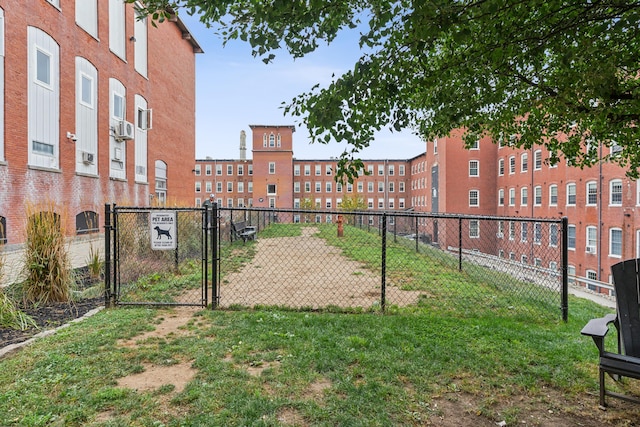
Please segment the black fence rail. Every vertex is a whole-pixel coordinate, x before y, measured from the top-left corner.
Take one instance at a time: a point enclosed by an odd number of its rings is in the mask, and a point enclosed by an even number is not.
[[[300,210],[272,210],[241,208],[220,208],[216,210],[219,252],[214,290],[219,307],[279,306],[302,309],[338,309],[383,311],[393,308],[436,305],[464,311],[470,315],[484,311],[508,314],[531,313],[567,316],[566,246],[563,220],[415,214]],[[233,230],[237,223],[254,228],[256,239],[238,239]]]
[[[210,240],[205,221],[206,211],[200,208],[146,208],[126,207],[105,205],[105,293],[107,305],[117,304],[172,305],[190,305],[203,306],[207,304],[209,271],[211,267]]]

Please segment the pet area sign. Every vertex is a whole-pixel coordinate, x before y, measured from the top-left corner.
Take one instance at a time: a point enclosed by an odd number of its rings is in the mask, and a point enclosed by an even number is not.
[[[176,211],[152,211],[150,214],[150,225],[151,247],[152,250],[172,250],[176,249],[177,234],[176,221]]]

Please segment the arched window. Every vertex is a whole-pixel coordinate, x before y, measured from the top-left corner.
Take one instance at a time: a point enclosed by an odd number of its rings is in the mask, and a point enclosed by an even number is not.
[[[80,235],[85,234],[95,233],[99,232],[99,218],[96,212],[90,211],[85,211],[76,215],[76,234]]]
[[[2,216],[0,216],[0,244],[6,244],[7,242],[7,235],[6,218]]]

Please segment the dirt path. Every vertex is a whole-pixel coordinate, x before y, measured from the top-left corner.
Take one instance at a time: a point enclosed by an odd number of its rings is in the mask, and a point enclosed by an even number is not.
[[[313,235],[319,231],[316,227],[303,227],[301,236],[257,239],[255,257],[239,271],[227,275],[221,285],[221,307],[228,307],[235,304],[253,306],[257,304],[286,306],[296,308],[305,307],[318,308],[330,306],[366,308],[380,304],[381,277],[342,255],[340,249],[326,244],[325,240]],[[421,292],[403,291],[393,287],[387,287],[386,296],[388,301],[398,305],[415,304]]]

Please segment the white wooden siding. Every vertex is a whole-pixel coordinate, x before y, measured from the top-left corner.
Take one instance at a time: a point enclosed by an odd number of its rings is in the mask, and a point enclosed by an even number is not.
[[[76,23],[91,35],[96,38],[98,38],[97,18],[97,0],[76,0]]]
[[[59,168],[59,119],[60,115],[59,106],[59,45],[47,34],[36,27],[28,27],[28,130],[29,164],[33,166],[52,168]],[[43,84],[37,80],[37,60],[38,51],[48,55],[50,60],[49,67],[48,84]],[[34,146],[43,144],[51,148],[51,153],[44,153],[40,151],[34,151]]]
[[[110,146],[109,150],[110,160],[110,177],[118,179],[126,179],[126,143],[123,141],[116,140],[114,131],[121,120],[127,117],[123,115],[122,117],[116,115],[115,108],[114,98],[118,96],[122,97],[124,103],[123,107],[126,112],[126,90],[123,84],[118,80],[111,78],[109,84],[110,126]]]
[[[135,94],[135,113],[136,111],[135,123],[135,181],[144,183],[148,182],[147,173],[148,168],[147,151],[147,102],[141,95]]]
[[[147,35],[147,18],[140,20],[136,18],[134,26],[134,35],[135,39],[134,54],[134,66],[137,72],[139,72],[142,76],[147,77],[147,72],[148,68],[147,61],[147,48],[148,44]]]
[[[82,173],[96,175],[98,174],[98,126],[97,100],[98,73],[96,68],[87,59],[80,57],[76,57],[76,119],[75,130],[71,132],[76,134],[77,141],[75,142],[76,148],[76,171]],[[94,155],[94,160],[93,164],[85,164],[83,160],[83,152],[90,153]]]
[[[125,31],[125,5],[123,0],[109,0],[109,46],[111,51],[124,60],[126,60]]]

